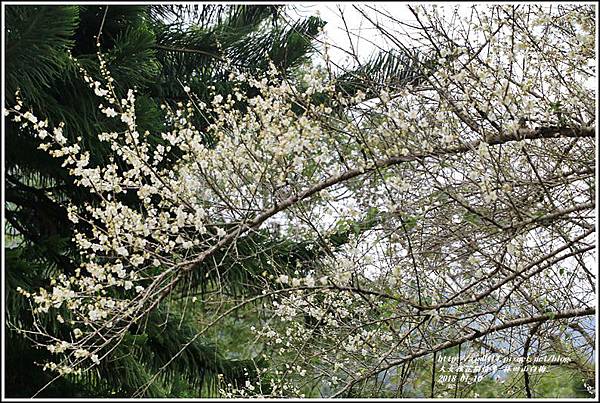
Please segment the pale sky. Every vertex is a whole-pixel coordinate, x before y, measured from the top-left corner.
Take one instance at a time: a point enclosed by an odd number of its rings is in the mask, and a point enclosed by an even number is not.
[[[358,7],[366,11],[370,18],[374,21],[381,21],[385,25],[390,26],[389,21],[379,13],[369,8],[370,7],[389,13],[398,19],[408,21],[412,19],[412,15],[406,7],[409,3],[403,2],[351,3],[331,3],[298,3],[289,5],[287,13],[292,17],[306,17],[312,15],[317,15],[327,22],[325,29],[325,34],[328,42],[332,45],[329,54],[332,61],[337,64],[353,63],[344,50],[351,51],[354,47],[354,52],[359,55],[360,61],[365,61],[378,50],[378,46],[386,48],[387,41],[379,34],[377,29],[355,8]],[[349,37],[344,24],[344,19],[350,33]],[[343,12],[344,18],[340,17]]]

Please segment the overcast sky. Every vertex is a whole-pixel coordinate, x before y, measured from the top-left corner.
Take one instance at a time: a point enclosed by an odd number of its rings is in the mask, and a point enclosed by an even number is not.
[[[391,14],[398,19],[408,21],[412,20],[412,16],[407,7],[407,2],[378,2],[373,3],[298,3],[289,5],[288,14],[292,17],[306,17],[312,15],[318,15],[327,22],[325,29],[326,38],[331,45],[330,56],[333,62],[337,64],[344,64],[352,62],[345,51],[354,51],[358,54],[361,61],[367,60],[372,54],[377,52],[378,45],[385,48],[387,42],[372,25],[356,8],[358,7],[365,11],[373,21],[380,21],[385,23],[385,18],[371,7]],[[350,39],[346,29],[344,19],[350,33]]]

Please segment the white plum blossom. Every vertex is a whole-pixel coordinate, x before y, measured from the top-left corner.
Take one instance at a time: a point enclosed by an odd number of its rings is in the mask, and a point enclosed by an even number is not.
[[[112,107],[108,107],[104,109],[102,109],[102,111],[106,116],[110,117],[114,117],[118,115],[118,114]]]

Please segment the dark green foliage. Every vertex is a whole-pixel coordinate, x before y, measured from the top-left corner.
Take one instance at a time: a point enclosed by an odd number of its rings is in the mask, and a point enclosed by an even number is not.
[[[300,275],[307,275],[314,270],[319,258],[332,253],[338,248],[347,243],[351,235],[358,235],[371,229],[386,219],[377,209],[372,208],[363,220],[356,221],[346,220],[339,222],[334,232],[328,235],[326,239],[315,242],[309,241],[294,241],[288,237],[283,237],[267,229],[256,231],[242,237],[237,241],[235,251],[221,252],[215,254],[213,258],[193,267],[181,287],[181,294],[205,293],[216,288],[223,288],[225,292],[238,296],[248,296],[259,295],[264,288],[265,276],[273,275],[274,277],[297,270]]]
[[[298,269],[302,272],[307,271],[316,258],[324,253],[319,247],[309,248],[309,242],[295,242],[287,238],[281,238],[267,230],[262,230],[240,238],[236,245],[235,252],[225,251],[217,253],[210,259],[192,268],[188,276],[182,284],[181,289],[183,293],[202,293],[219,288],[223,288],[225,292],[239,296],[259,295],[263,289],[265,279],[264,274],[273,276]]]
[[[381,90],[386,88],[394,90],[423,82],[436,68],[435,59],[419,53],[405,51],[401,52],[391,51],[382,51],[355,69],[345,71],[335,76],[336,90],[349,96],[354,96],[360,91],[365,94],[365,99],[371,99],[379,97]],[[315,93],[312,97],[312,103],[329,105],[335,110],[340,110],[342,106],[336,105],[335,100],[322,93]]]
[[[74,43],[72,38],[79,21],[78,6],[60,7],[36,6],[28,6],[12,7],[6,7],[5,25],[6,35],[5,62],[6,71],[5,77],[7,100],[9,104],[14,102],[14,93],[19,86],[32,102],[38,103],[41,99],[42,95],[50,86],[53,80],[62,75],[65,68],[69,63],[66,51],[70,49]]]
[[[166,368],[163,377],[168,385],[172,384],[177,378],[185,381],[188,386],[200,392],[204,389],[216,392],[216,375],[223,374],[224,383],[236,383],[245,381],[244,368],[251,370],[255,367],[252,362],[243,360],[226,360],[213,344],[204,337],[195,338],[198,331],[192,324],[191,318],[181,321],[181,315],[173,312],[165,312],[158,308],[150,314],[147,324],[143,329],[143,337],[135,336],[139,342],[139,356],[156,372],[183,348],[186,343],[193,341],[182,352],[176,360]],[[248,376],[253,376],[251,371]]]
[[[299,21],[288,27],[278,26],[267,32],[255,34],[251,41],[246,40],[245,46],[239,41],[237,42],[238,46],[234,48],[230,55],[233,60],[234,64],[243,68],[248,67],[247,63],[258,66],[262,69],[267,70],[269,59],[279,68],[284,70],[296,67],[307,61],[306,55],[313,48],[312,38],[316,36],[321,28],[325,25],[324,21],[315,17],[311,17],[303,21]]]
[[[411,55],[389,51],[378,53],[367,62],[356,69],[345,73],[338,77],[338,90],[348,94],[355,94],[358,89],[368,94],[366,96],[379,96],[371,91],[388,86],[401,88],[420,79],[425,73],[422,69],[422,62],[417,55]]]

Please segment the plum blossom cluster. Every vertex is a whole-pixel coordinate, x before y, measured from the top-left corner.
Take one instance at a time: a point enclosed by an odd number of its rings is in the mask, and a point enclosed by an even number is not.
[[[85,360],[98,364],[98,354],[112,345],[126,332],[127,328],[167,295],[179,278],[200,256],[207,255],[226,242],[231,242],[248,223],[248,212],[264,210],[293,194],[294,190],[326,177],[327,172],[343,170],[332,156],[335,143],[323,131],[319,116],[332,112],[330,107],[307,102],[316,88],[311,87],[297,98],[295,85],[276,78],[274,66],[267,76],[259,79],[238,75],[239,84],[246,84],[258,89],[259,95],[248,99],[237,86],[232,97],[215,94],[210,106],[194,99],[178,104],[176,110],[163,106],[166,121],[171,129],[160,134],[163,144],[152,145],[147,139],[150,133],[138,131],[135,110],[135,90],[129,89],[121,98],[102,56],[99,52],[101,78],[95,80],[81,67],[80,72],[92,91],[99,97],[99,110],[109,118],[121,123],[121,131],[98,133],[98,139],[109,144],[114,153],[107,165],[90,167],[90,154],[64,137],[62,123],[53,128],[48,127],[48,122],[37,118],[32,110],[23,111],[25,103],[17,93],[17,104],[6,112],[13,120],[31,128],[35,136],[41,140],[39,147],[57,158],[61,158],[78,185],[89,189],[100,201],[95,205],[67,206],[68,218],[78,226],[73,237],[84,260],[72,278],[62,275],[54,280],[51,290],[21,291],[34,302],[33,314],[45,314],[54,309],[66,308],[69,314],[66,320],[73,328],[72,340],[60,340],[45,344],[50,351],[64,356],[63,365],[47,364],[48,368],[69,374]],[[211,114],[216,116],[204,133],[197,130],[191,122],[194,113]],[[164,167],[163,160],[175,147],[183,154],[175,166]],[[130,194],[140,201],[134,208],[123,200]],[[304,102],[301,115],[291,109],[299,104],[293,102]],[[248,106],[244,113],[235,107],[237,102]],[[214,147],[207,144],[206,137],[214,139]]]
[[[417,81],[373,83],[370,91],[344,92],[335,80],[315,69],[296,79],[283,77],[273,65],[265,75],[255,77],[231,70],[232,93],[216,94],[205,104],[185,86],[189,101],[163,107],[165,130],[158,134],[141,130],[136,122],[136,91],[117,88],[100,53],[100,77],[94,78],[81,68],[82,77],[98,97],[101,112],[121,129],[97,134],[115,152],[105,166],[90,166],[90,154],[64,135],[62,123],[53,128],[24,105],[25,94],[18,94],[16,105],[7,111],[11,119],[32,129],[42,148],[61,160],[78,184],[95,195],[98,203],[67,207],[69,219],[78,225],[74,237],[84,261],[73,277],[58,276],[48,289],[20,291],[33,302],[35,316],[61,309],[61,320],[73,329],[68,341],[42,331],[38,342],[60,358],[46,366],[65,375],[99,362],[132,326],[176,290],[181,279],[218,253],[238,258],[237,243],[263,226],[277,223],[280,236],[308,245],[313,257],[273,274],[273,262],[264,259],[261,287],[247,291],[264,300],[265,321],[254,332],[270,369],[258,369],[258,382],[222,386],[223,396],[303,396],[318,390],[325,396],[344,396],[356,387],[397,388],[387,377],[416,360],[486,336],[486,346],[502,350],[509,340],[525,340],[528,330],[523,324],[543,322],[545,338],[539,340],[540,350],[555,348],[560,329],[553,319],[561,319],[577,333],[578,318],[593,314],[594,277],[588,265],[594,254],[594,209],[595,91],[589,80],[595,76],[593,16],[585,6],[558,7],[497,5],[476,7],[474,13],[428,6],[412,8],[417,26],[408,40],[426,51]],[[222,292],[219,302],[244,303]],[[198,118],[206,120],[201,130],[194,125]],[[179,159],[169,163],[175,150]]]

